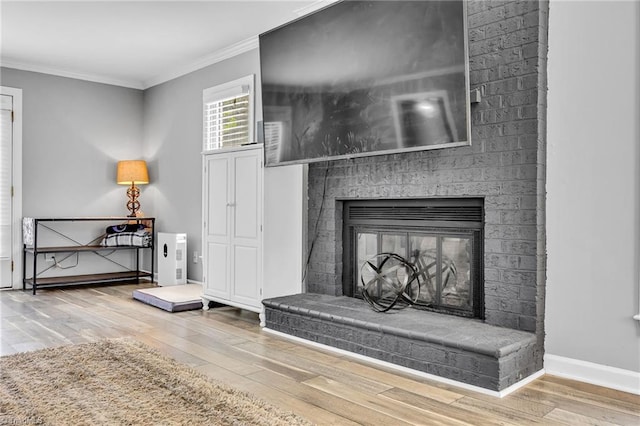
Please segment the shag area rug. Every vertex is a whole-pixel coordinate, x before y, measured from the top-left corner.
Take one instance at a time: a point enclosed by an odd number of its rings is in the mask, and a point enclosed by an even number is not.
[[[240,425],[309,425],[307,421],[291,413],[285,412],[249,395],[213,381],[206,376],[163,355],[154,349],[131,339],[116,339],[78,345],[52,348],[0,357],[0,425]]]

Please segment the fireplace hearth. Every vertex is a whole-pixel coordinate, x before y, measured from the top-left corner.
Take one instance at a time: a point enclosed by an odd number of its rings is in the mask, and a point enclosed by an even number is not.
[[[418,273],[419,295],[412,307],[469,317],[483,318],[483,286],[483,200],[479,198],[445,198],[434,199],[343,200],[343,295],[362,298],[364,285],[375,280],[375,265],[367,264],[380,253],[392,253],[403,258],[414,266]]]
[[[539,355],[534,334],[490,325],[478,320],[406,308],[388,315],[373,311],[363,300],[351,297],[306,293],[264,300],[266,324],[267,329],[350,352],[431,375],[454,380],[493,391],[496,395],[538,370],[537,361]]]

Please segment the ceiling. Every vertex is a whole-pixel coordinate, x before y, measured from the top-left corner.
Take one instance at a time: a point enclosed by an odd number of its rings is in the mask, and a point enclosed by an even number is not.
[[[331,2],[326,0],[263,0],[153,1],[149,0],[127,1],[18,1],[0,0],[0,64],[4,67],[41,72],[141,89],[147,88],[219,61],[257,46],[257,35],[319,8]]]

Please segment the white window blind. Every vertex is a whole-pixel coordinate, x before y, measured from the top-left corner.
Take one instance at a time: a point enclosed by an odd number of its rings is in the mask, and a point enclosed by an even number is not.
[[[203,125],[204,129],[203,150],[207,151],[236,146],[253,142],[253,75],[207,89],[203,93],[203,102],[204,116]]]
[[[0,95],[0,259],[10,259],[11,255],[11,239],[12,201],[11,197],[12,173],[12,96]]]

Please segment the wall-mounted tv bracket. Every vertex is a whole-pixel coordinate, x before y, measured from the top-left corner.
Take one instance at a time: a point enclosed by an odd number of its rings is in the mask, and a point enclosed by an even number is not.
[[[470,104],[476,104],[481,102],[481,92],[480,88],[477,88],[470,91],[470,95],[469,100],[470,98]]]

